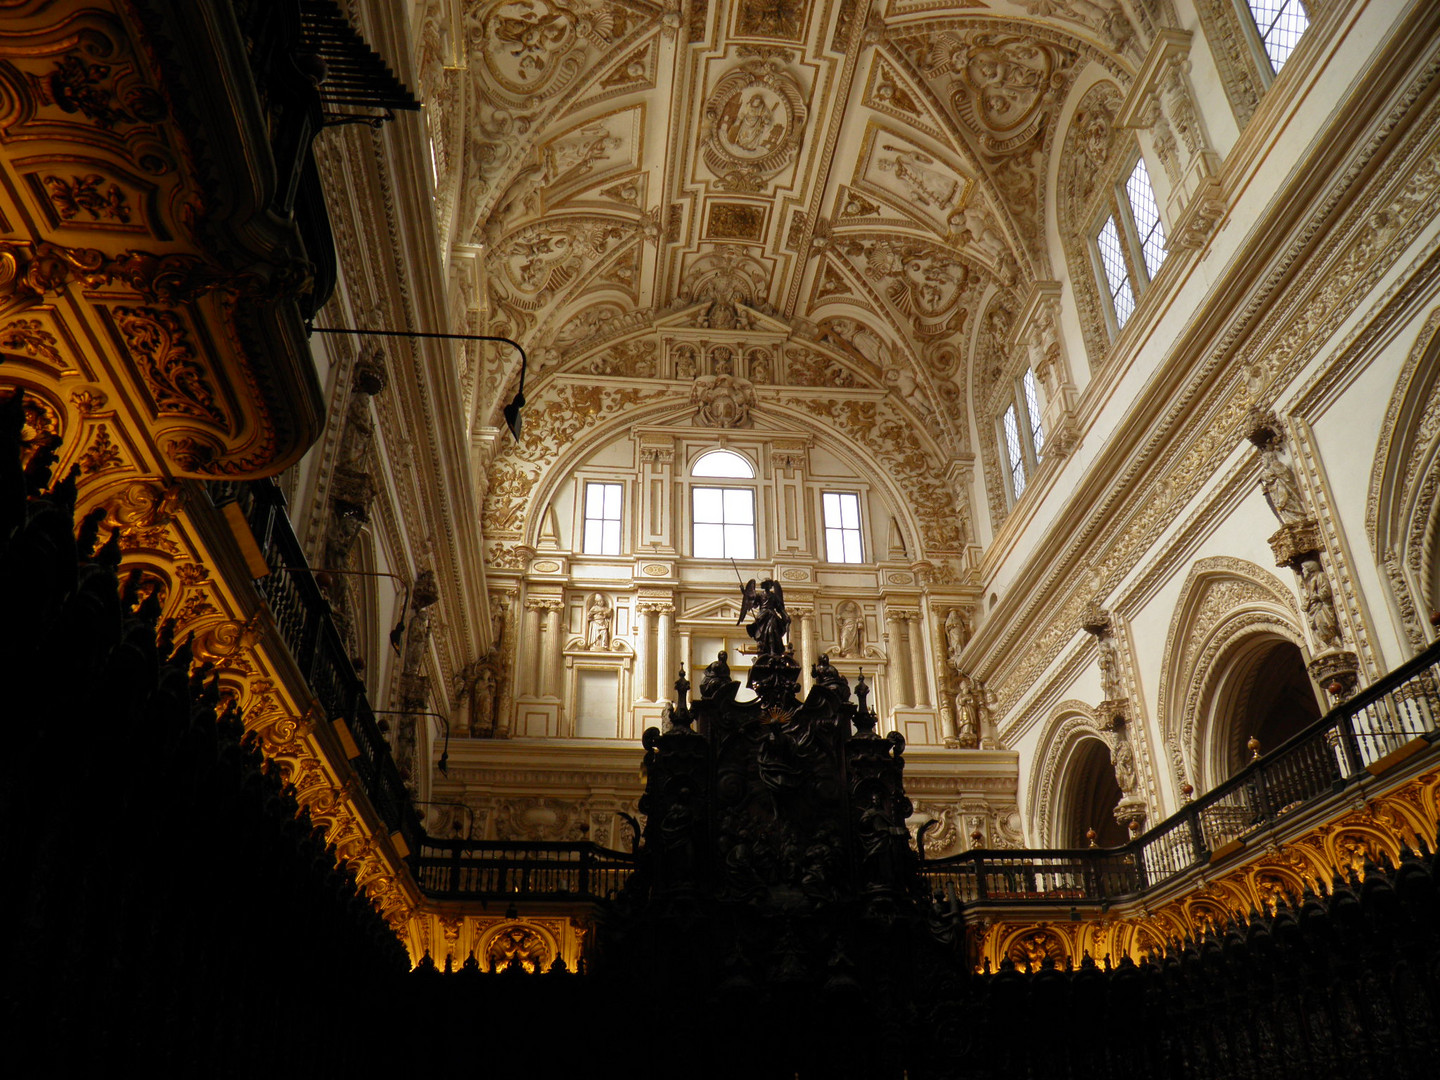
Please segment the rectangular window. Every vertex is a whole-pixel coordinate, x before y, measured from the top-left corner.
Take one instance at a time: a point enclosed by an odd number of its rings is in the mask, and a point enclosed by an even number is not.
[[[619,555],[621,551],[621,523],[622,485],[614,483],[598,483],[586,482],[585,487],[583,538],[583,554]]]
[[[693,487],[692,492],[693,554],[699,558],[755,559],[756,555],[754,493],[752,489]]]
[[[863,563],[858,495],[853,493],[824,492],[822,498],[827,556],[828,561],[840,563]]]
[[[1143,159],[1138,159],[1123,185],[1117,186],[1112,195],[1110,216],[1105,219],[1095,239],[1103,279],[1110,297],[1117,330],[1122,329],[1135,309],[1137,300],[1161,268],[1166,257],[1165,234],[1153,188]]]

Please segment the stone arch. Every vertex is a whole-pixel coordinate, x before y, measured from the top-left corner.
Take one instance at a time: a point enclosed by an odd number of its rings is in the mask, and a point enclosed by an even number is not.
[[[1428,612],[1440,608],[1440,498],[1440,339],[1440,308],[1431,311],[1407,357],[1388,404],[1372,469],[1367,501],[1366,525],[1372,548],[1381,567],[1391,603],[1410,646],[1417,652],[1438,633],[1429,623]]]
[[[1239,670],[1236,665],[1266,643],[1289,642],[1308,660],[1299,609],[1292,592],[1274,575],[1247,560],[1221,556],[1196,561],[1185,581],[1168,630],[1157,699],[1159,726],[1171,761],[1176,787],[1188,782],[1200,790],[1225,778],[1214,776],[1220,736],[1207,722],[1213,713],[1218,688]]]
[[[1201,747],[1202,777],[1208,787],[1220,782],[1244,766],[1253,755],[1247,748],[1250,738],[1257,738],[1262,752],[1270,752],[1323,715],[1306,670],[1303,654],[1297,642],[1276,634],[1272,628],[1254,624],[1219,655],[1207,679],[1210,692],[1200,708],[1205,722],[1197,726]]]
[[[1110,783],[1115,783],[1110,767],[1110,745],[1095,723],[1091,706],[1079,700],[1067,700],[1058,705],[1041,735],[1028,788],[1027,819],[1031,839],[1036,847],[1070,847],[1078,844],[1070,814],[1092,792],[1099,755],[1102,750]],[[1105,821],[1114,822],[1107,806],[1104,820],[1086,823],[1100,831]],[[1115,803],[1121,798],[1116,786]],[[1085,827],[1082,823],[1078,830],[1082,835]],[[1124,830],[1120,829],[1120,840],[1124,839]]]

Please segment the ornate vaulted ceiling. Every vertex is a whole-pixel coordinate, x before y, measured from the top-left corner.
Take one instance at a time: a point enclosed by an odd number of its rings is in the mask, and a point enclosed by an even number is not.
[[[464,0],[462,40],[452,32],[457,8],[433,2],[422,43],[443,230],[484,265],[469,302],[489,332],[515,335],[531,350],[539,386],[566,374],[683,380],[690,373],[652,343],[657,324],[768,332],[785,346],[754,382],[888,389],[891,402],[922,431],[935,464],[971,459],[970,360],[977,347],[997,347],[1034,282],[1059,277],[1046,223],[1048,162],[1061,145],[1057,120],[1074,83],[1090,69],[1124,86],[1150,34],[1143,13],[1118,0],[966,0],[944,3],[784,0],[650,4],[637,0]],[[508,387],[498,382],[480,393],[482,413],[504,403]]]

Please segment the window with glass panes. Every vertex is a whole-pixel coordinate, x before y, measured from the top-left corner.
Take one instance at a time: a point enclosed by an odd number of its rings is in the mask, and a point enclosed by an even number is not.
[[[748,488],[697,487],[692,487],[692,534],[693,556],[701,558],[721,558],[752,559],[756,558],[756,543],[754,491]]]
[[[859,563],[863,561],[861,537],[859,497],[856,493],[840,492],[823,492],[822,504],[825,533],[827,561],[841,563]]]
[[[1252,18],[1262,46],[1274,70],[1277,74],[1297,46],[1309,23],[1306,11],[1300,0],[1247,0],[1249,12]]]
[[[587,482],[585,486],[583,535],[582,549],[584,554],[617,555],[621,554],[621,526],[622,484]]]
[[[1135,309],[1137,300],[1160,269],[1166,256],[1164,231],[1154,191],[1143,159],[1138,159],[1127,180],[1113,191],[1108,214],[1101,224],[1095,239],[1095,246],[1105,291],[1110,298],[1116,333],[1123,327]]]
[[[1000,418],[999,435],[1003,457],[1007,466],[1008,485],[1011,501],[1019,500],[1026,488],[1028,476],[1032,475],[1043,459],[1045,439],[1038,389],[1033,370],[1027,368],[1016,384],[1015,391]]]

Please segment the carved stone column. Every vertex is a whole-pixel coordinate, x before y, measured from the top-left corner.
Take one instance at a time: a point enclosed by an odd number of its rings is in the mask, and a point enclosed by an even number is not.
[[[898,610],[890,609],[885,613],[887,666],[887,684],[890,700],[889,704],[892,709],[907,704],[904,684],[905,678],[905,639],[902,614]]]
[[[635,658],[633,696],[636,701],[651,701],[651,678],[649,656],[650,640],[649,619],[654,607],[650,602],[636,602],[635,607],[635,638],[634,642]]]
[[[658,684],[656,700],[664,699],[677,674],[672,658],[671,652],[675,607],[672,603],[658,602],[653,606],[658,618],[656,641]]]
[[[515,627],[511,597],[492,594],[492,653],[497,683],[496,694],[494,736],[498,738],[508,738],[511,732],[513,709],[513,687],[515,676],[513,672]]]
[[[1352,696],[1358,680],[1358,657],[1347,647],[1334,598],[1334,588],[1326,569],[1320,527],[1310,512],[1294,470],[1283,458],[1285,435],[1283,426],[1271,411],[1255,408],[1246,416],[1246,437],[1260,450],[1260,486],[1281,527],[1268,539],[1278,566],[1288,567],[1296,574],[1311,639],[1310,675],[1338,702]]]
[[[813,681],[810,675],[810,669],[818,659],[815,647],[814,609],[810,606],[791,605],[790,610],[793,618],[798,618],[800,622],[800,654],[798,659],[801,669],[801,695],[808,694]]]
[[[383,353],[366,347],[355,364],[342,432],[329,481],[329,513],[322,542],[322,566],[342,570],[351,568],[351,552],[359,533],[369,521],[369,509],[378,487],[373,475],[372,451],[375,423],[371,400],[385,389],[386,383]],[[331,604],[334,620],[349,653],[354,656],[361,651],[354,628],[354,597],[360,586],[356,579],[337,576],[326,587],[327,598]]]
[[[912,687],[913,706],[922,707],[930,705],[928,686],[923,620],[920,611],[907,613],[907,623],[909,639],[908,646]]]
[[[680,663],[684,666],[688,674],[693,675],[692,646],[692,638],[691,631],[687,628],[682,628],[678,633],[680,647],[679,654]]]
[[[517,676],[521,685],[521,694],[534,694],[539,692],[540,674],[540,639],[541,613],[544,607],[544,602],[535,598],[527,598],[524,604],[525,614],[520,655],[527,658]]]
[[[1219,178],[1221,157],[1212,147],[1189,80],[1191,32],[1172,28],[1158,29],[1148,54],[1116,119],[1119,127],[1148,130],[1171,189],[1163,204],[1167,239],[1173,248],[1201,248],[1227,210]]]
[[[558,599],[544,600],[544,620],[542,645],[540,651],[541,660],[540,694],[547,697],[560,697],[560,668],[563,643],[561,639],[560,614],[564,603]]]
[[[641,482],[638,486],[639,549],[655,554],[674,554],[676,541],[671,533],[673,517],[674,437],[666,433],[647,431],[638,436],[638,456],[641,463]]]

